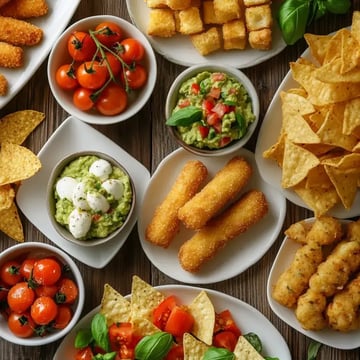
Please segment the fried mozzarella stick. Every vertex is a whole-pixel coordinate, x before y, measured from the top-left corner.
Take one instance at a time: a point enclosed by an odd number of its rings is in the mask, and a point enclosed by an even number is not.
[[[219,250],[226,246],[226,244],[240,234],[245,232],[253,225],[262,219],[268,213],[268,204],[264,194],[260,191],[256,190],[251,190],[243,195],[240,199],[222,213],[211,220],[192,237],[181,246],[178,255],[180,263],[184,270],[191,272],[197,272],[203,264],[215,256]]]
[[[186,203],[197,192],[207,176],[207,169],[202,162],[195,160],[191,160],[185,164],[172,187],[163,201],[157,208],[151,221],[146,228],[145,237],[148,241],[154,244],[165,248],[169,246],[172,240],[179,230],[180,222],[177,215],[178,213],[178,209]]]
[[[34,17],[38,17],[47,14],[48,10],[48,6],[46,0],[13,0],[0,8],[0,15],[5,16],[12,17],[18,19],[26,19]]]
[[[4,75],[0,73],[0,96],[5,96],[7,92],[8,84],[7,80]]]
[[[42,29],[26,21],[22,20],[16,19],[9,17],[0,16],[0,40],[17,46],[32,46],[38,44],[42,38],[43,34]]]
[[[231,200],[234,198],[247,183],[252,173],[252,169],[250,165],[243,157],[235,156],[219,171],[215,175],[213,179],[198,193],[182,207],[179,209],[178,216],[187,228],[194,229],[200,229]]]
[[[12,45],[5,42],[0,41],[0,67],[13,68],[18,68],[23,66],[24,58],[24,52],[22,48],[21,47]]]

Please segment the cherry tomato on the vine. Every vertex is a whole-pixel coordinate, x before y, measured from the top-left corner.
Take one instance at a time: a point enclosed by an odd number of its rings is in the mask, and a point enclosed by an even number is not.
[[[110,52],[105,52],[105,57],[107,58],[102,58],[100,59],[101,63],[107,67],[107,70],[110,77],[110,72],[108,68],[109,67],[110,67],[112,74],[115,77],[119,74],[122,68],[122,65],[118,58],[113,54]]]
[[[139,89],[144,86],[147,80],[147,72],[144,66],[143,66],[139,64],[135,64],[134,66],[130,66],[130,68],[126,70],[125,71],[125,76],[127,80],[127,83],[130,88],[134,90]]]
[[[120,41],[121,40],[123,36],[123,32],[120,26],[115,23],[111,22],[101,22],[103,23],[98,24],[95,29],[95,35],[98,40],[104,45],[109,48],[115,43]]]
[[[57,316],[55,317],[54,324],[54,328],[59,329],[64,329],[68,324],[71,320],[73,313],[71,308],[67,305],[59,305],[58,308]]]
[[[73,102],[76,107],[81,110],[86,111],[90,110],[94,106],[94,102],[92,101],[91,96],[92,95],[94,91],[91,90],[83,87],[79,87],[74,91],[73,98]]]
[[[97,50],[97,47],[94,41],[88,32],[80,31],[74,31],[70,36],[67,43],[68,51],[73,60],[82,62],[85,61],[90,61],[93,57]]]
[[[52,258],[43,258],[38,260],[34,263],[33,272],[33,278],[37,284],[42,285],[53,285],[60,279],[62,272],[61,266],[58,261]]]
[[[24,279],[29,280],[32,275],[33,267],[36,261],[36,259],[34,258],[28,258],[22,261],[20,268],[20,273]]]
[[[95,107],[101,114],[106,115],[115,115],[120,113],[126,109],[128,101],[128,97],[126,91],[120,86],[114,83],[110,83],[102,92],[96,102]]]
[[[72,279],[65,277],[59,281],[58,286],[59,286],[57,294],[57,300],[59,303],[70,304],[74,303],[78,296],[78,288],[76,284]]]
[[[74,67],[70,64],[63,64],[58,68],[56,72],[55,77],[57,83],[62,89],[67,90],[71,90],[75,89],[78,85],[78,83],[75,75],[75,71]]]
[[[86,88],[95,90],[101,88],[105,83],[107,79],[108,75],[108,71],[106,65],[96,61],[82,63],[77,69],[76,72],[76,77],[78,81],[81,86]]]
[[[138,62],[142,60],[144,56],[145,50],[143,46],[140,41],[134,38],[127,38],[123,40],[122,40],[120,44],[119,56],[127,63]]]
[[[17,336],[22,338],[26,338],[32,336],[34,333],[35,324],[33,320],[28,312],[18,313],[12,312],[9,317],[8,320],[8,326],[12,333]]]
[[[1,280],[5,282],[8,285],[13,285],[22,280],[22,276],[20,273],[20,266],[21,266],[20,262],[19,262],[15,260],[11,260],[4,263],[1,268],[0,273]]]
[[[32,305],[35,298],[35,294],[34,290],[29,287],[27,282],[23,281],[24,282],[19,282],[11,287],[8,293],[7,300],[9,306],[11,310],[15,312],[20,313],[25,311]]]
[[[58,306],[52,298],[47,296],[41,296],[36,298],[31,306],[30,310],[30,314],[35,323],[39,325],[47,325],[56,318],[58,311]]]

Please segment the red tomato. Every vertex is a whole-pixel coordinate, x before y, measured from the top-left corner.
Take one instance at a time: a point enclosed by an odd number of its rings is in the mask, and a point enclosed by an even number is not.
[[[73,314],[72,309],[67,305],[59,305],[58,308],[57,316],[55,317],[54,326],[55,329],[63,329],[68,325],[72,318]]]
[[[97,49],[97,47],[94,41],[91,37],[89,33],[81,31],[76,31],[69,36],[67,47],[68,47],[68,51],[70,55],[75,61],[79,61],[81,62],[86,61],[90,61],[93,57]]]
[[[120,26],[115,23],[111,22],[103,22],[99,24],[98,24],[95,29],[95,35],[100,42],[104,45],[110,48],[114,43],[118,42],[122,39],[123,33],[123,32]]]
[[[215,322],[214,333],[216,333],[220,331],[230,331],[234,333],[237,338],[241,335],[241,332],[234,320],[230,311],[229,310],[225,310],[221,312],[216,314]]]
[[[0,281],[0,302],[4,300],[6,300],[8,292],[8,288],[6,284],[2,281]]]
[[[201,136],[203,139],[207,137],[209,133],[209,127],[201,125],[199,127],[199,131],[201,135]]]
[[[78,296],[78,288],[76,284],[72,279],[68,278],[63,278],[59,281],[58,286],[58,291],[56,297],[58,303],[70,304],[74,303]]]
[[[110,116],[118,114],[122,112],[126,109],[128,101],[128,97],[126,91],[120,86],[114,83],[110,83],[102,92],[96,102],[95,107],[101,114]]]
[[[34,333],[35,324],[33,320],[28,312],[18,313],[12,312],[9,317],[8,320],[8,326],[11,332],[15,335],[19,337],[26,338],[32,336]]]
[[[47,296],[42,296],[35,299],[35,300],[31,306],[30,310],[30,314],[36,324],[41,325],[47,325],[56,318],[58,311],[58,307],[54,300]]]
[[[213,344],[214,346],[228,349],[229,351],[233,351],[236,345],[238,338],[233,332],[229,331],[222,331],[213,336],[215,337],[213,339]]]
[[[112,74],[115,77],[119,75],[122,68],[122,65],[119,59],[113,54],[109,52],[106,52],[105,55],[106,59],[104,58],[101,59],[101,64],[105,65],[110,77],[110,73],[109,68],[110,67]]]
[[[185,332],[190,332],[192,328],[194,323],[194,319],[192,315],[187,311],[185,307],[179,306],[175,306],[171,311],[165,326],[165,331],[171,334],[176,337],[182,337]]]
[[[17,283],[22,280],[22,277],[20,273],[20,268],[21,264],[17,261],[15,260],[12,260],[5,262],[2,266],[0,271],[1,275],[1,280],[5,282],[6,284],[11,286],[16,284]]]
[[[162,330],[164,330],[167,321],[173,308],[177,305],[177,302],[175,296],[171,295],[167,297],[154,309],[152,316],[153,321],[153,324]]]
[[[31,278],[32,274],[33,267],[36,260],[35,258],[26,258],[21,264],[20,269],[20,273],[24,279],[28,280]]]
[[[77,68],[76,73],[76,77],[79,84],[83,87],[90,89],[98,89],[102,87],[105,83],[108,75],[108,71],[106,65],[101,63],[97,61],[89,61],[83,63]]]
[[[90,346],[88,346],[84,348],[77,351],[75,358],[75,360],[92,360],[94,356],[94,355]]]
[[[37,260],[34,265],[33,270],[33,278],[37,284],[42,285],[54,285],[60,278],[62,273],[62,269],[58,261],[52,258],[43,258]]]
[[[144,86],[147,80],[147,70],[141,65],[139,64],[134,65],[136,66],[131,66],[130,69],[125,70],[125,75],[127,82],[128,86],[132,89],[138,89]]]
[[[111,344],[113,348],[119,351],[120,357],[122,359],[134,359],[134,350],[136,345],[139,341],[141,337],[135,334],[134,330],[131,323],[115,323],[109,327],[109,339]]]
[[[141,42],[136,39],[132,38],[127,38],[120,42],[121,48],[119,54],[123,60],[127,63],[138,62],[142,60],[144,56],[145,52],[145,50]]]
[[[183,360],[184,358],[184,350],[182,345],[176,345],[172,347],[168,353],[165,358],[165,360]]]
[[[58,291],[58,286],[56,285],[40,285],[35,288],[35,292],[37,297],[44,296],[54,297]]]
[[[75,71],[74,67],[70,64],[63,64],[58,68],[56,72],[55,77],[57,83],[62,89],[67,90],[71,90],[75,89],[78,85],[77,79],[76,79],[75,75]]]
[[[94,106],[94,102],[92,101],[91,96],[94,92],[92,90],[81,87],[75,90],[73,96],[73,102],[76,107],[81,110],[86,111],[90,110]]]
[[[19,282],[10,288],[8,293],[7,300],[9,306],[12,311],[19,313],[26,311],[32,304],[35,298],[35,294],[34,290],[29,287],[27,282]]]

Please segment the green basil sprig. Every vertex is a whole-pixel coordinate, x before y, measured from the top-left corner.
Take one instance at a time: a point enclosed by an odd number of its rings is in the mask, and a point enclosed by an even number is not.
[[[143,337],[135,347],[135,356],[137,360],[162,360],[166,355],[169,351],[173,343],[173,338],[171,334],[164,332],[157,332],[153,334]]]
[[[166,125],[173,126],[188,126],[195,122],[201,121],[203,113],[201,109],[195,106],[188,106],[186,107],[182,108],[172,114],[168,120],[166,121]]]
[[[205,353],[202,359],[203,360],[231,360],[235,359],[235,357],[234,353],[224,348],[222,348],[210,347]]]
[[[308,348],[307,356],[307,360],[316,360],[316,358],[320,349],[320,348],[322,345],[322,344],[316,341],[311,341],[311,342]]]

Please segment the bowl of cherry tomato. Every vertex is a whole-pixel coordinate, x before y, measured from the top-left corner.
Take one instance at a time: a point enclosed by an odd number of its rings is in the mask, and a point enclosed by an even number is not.
[[[132,117],[144,107],[153,91],[157,75],[157,67],[155,54],[148,40],[134,25],[119,17],[108,15],[98,15],[79,20],[66,29],[54,44],[49,56],[47,71],[50,88],[56,100],[68,113],[85,122],[93,124],[104,125],[118,123]]]
[[[0,337],[10,342],[27,346],[37,346],[51,343],[61,338],[69,332],[78,321],[84,306],[85,291],[82,276],[75,262],[65,253],[57,247],[45,243],[33,242],[25,242],[13,246],[3,251],[0,255]]]

